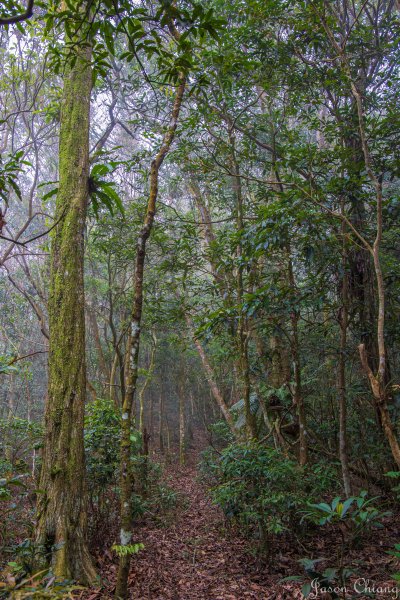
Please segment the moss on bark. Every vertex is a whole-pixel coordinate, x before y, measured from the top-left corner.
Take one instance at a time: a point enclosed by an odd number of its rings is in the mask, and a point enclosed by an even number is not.
[[[40,482],[36,534],[37,544],[46,550],[46,559],[51,565],[55,576],[74,579],[87,584],[94,580],[95,573],[86,543],[86,508],[85,469],[83,436],[86,389],[84,295],[84,235],[88,195],[89,159],[89,118],[92,74],[90,66],[91,54],[90,44],[86,42],[72,46],[77,62],[68,68],[64,80],[59,149],[59,190],[56,201],[56,227],[53,232],[51,248],[51,275],[49,305],[49,381],[45,415],[45,442]]]

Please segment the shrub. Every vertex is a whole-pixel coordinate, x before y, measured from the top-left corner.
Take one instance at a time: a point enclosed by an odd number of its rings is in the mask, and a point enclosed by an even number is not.
[[[87,474],[92,503],[97,502],[98,520],[102,521],[104,512],[110,510],[110,494],[106,495],[112,485],[118,493],[119,460],[121,423],[119,412],[110,400],[100,398],[88,404],[85,420],[85,446]],[[175,503],[175,493],[167,486],[160,484],[161,474],[161,466],[151,461],[141,453],[142,445],[141,434],[136,430],[132,430],[131,436],[132,448],[132,465],[134,480],[133,509],[135,519],[147,512],[154,514],[172,507]]]
[[[88,404],[85,417],[85,425],[84,440],[85,446],[87,474],[89,485],[91,489],[96,488],[102,489],[106,486],[116,482],[116,475],[118,467],[119,457],[120,425],[120,418],[118,412],[112,402],[109,400],[99,398]]]
[[[299,508],[303,504],[305,495],[305,482],[302,469],[294,462],[277,450],[254,443],[232,444],[223,450],[218,457],[206,453],[202,471],[208,471],[214,485],[211,489],[213,502],[221,507],[226,517],[242,526],[248,532],[259,539],[260,549],[267,550],[273,536],[295,526],[298,521],[296,514]]]
[[[378,498],[373,498],[367,499],[367,491],[361,491],[358,497],[350,497],[343,501],[338,497],[334,498],[330,504],[323,502],[317,504],[309,503],[307,510],[303,512],[303,518],[321,526],[326,525],[331,525],[336,526],[342,538],[343,547],[347,543],[351,544],[372,528],[382,528],[381,520],[392,513],[387,511],[383,512],[378,509],[373,503]]]
[[[0,420],[0,513],[2,517],[0,524],[0,564],[4,559],[4,555],[12,550],[12,542],[17,538],[23,538],[30,535],[34,518],[33,491],[35,487],[35,477],[38,472],[37,466],[39,462],[36,450],[42,445],[42,429],[41,424],[18,418]]]
[[[133,463],[134,467],[135,487],[136,494],[133,495],[133,503],[134,517],[136,518],[144,514],[148,514],[157,520],[167,512],[171,510],[177,505],[177,492],[162,480],[163,471],[162,466],[158,463],[151,461],[148,456],[141,455],[135,457]]]
[[[34,472],[37,465],[36,451],[41,447],[43,438],[43,429],[41,424],[21,418],[14,417],[13,419],[0,419],[0,476],[6,476],[16,472],[21,473]]]
[[[395,544],[394,550],[392,551],[387,552],[398,560],[396,561],[400,561],[400,544]],[[392,574],[393,579],[396,583],[400,583],[400,572],[397,572]]]
[[[221,421],[218,421],[212,424],[208,425],[208,431],[212,440],[213,440],[214,445],[221,446],[226,446],[226,445],[234,442],[234,437],[230,428],[225,420]]]

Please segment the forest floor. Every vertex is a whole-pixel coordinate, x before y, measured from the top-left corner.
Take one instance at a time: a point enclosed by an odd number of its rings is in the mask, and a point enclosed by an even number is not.
[[[251,598],[261,600],[281,600],[302,598],[299,582],[281,582],[284,577],[303,573],[298,561],[302,558],[327,557],[324,567],[333,566],[340,541],[328,534],[323,538],[319,532],[305,540],[294,541],[283,537],[274,548],[268,564],[255,555],[249,540],[227,527],[220,510],[212,504],[204,486],[199,480],[196,464],[198,457],[194,452],[185,467],[174,464],[166,468],[169,479],[168,483],[177,492],[180,499],[177,510],[158,523],[146,521],[138,527],[135,533],[135,541],[143,541],[145,548],[133,558],[129,581],[130,597],[136,600],[238,600]],[[362,548],[346,554],[346,566],[351,567],[355,572],[347,595],[341,597],[362,599],[374,597],[385,600],[400,596],[390,590],[395,586],[389,575],[397,568],[392,559],[387,553],[399,540],[399,522],[395,517],[387,520],[384,530],[380,530],[364,543]],[[108,552],[99,558],[103,587],[84,594],[85,600],[112,599],[117,565]],[[369,581],[369,586],[386,588],[373,595],[361,594],[353,595],[353,582],[359,576]],[[318,597],[322,600],[331,596],[320,593]]]

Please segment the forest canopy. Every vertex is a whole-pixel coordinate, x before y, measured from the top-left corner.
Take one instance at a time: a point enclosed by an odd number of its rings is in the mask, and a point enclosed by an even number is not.
[[[397,597],[400,591],[400,544],[398,518],[400,463],[400,251],[399,230],[400,202],[400,3],[396,0],[61,0],[2,0],[0,10],[0,598],[173,598],[192,599]]]

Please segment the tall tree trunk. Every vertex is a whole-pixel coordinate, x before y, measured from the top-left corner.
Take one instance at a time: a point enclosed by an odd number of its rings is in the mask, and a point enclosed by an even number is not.
[[[120,541],[121,546],[129,546],[132,538],[132,529],[133,525],[131,455],[131,441],[132,411],[137,384],[138,374],[138,366],[143,298],[144,267],[146,254],[146,246],[154,221],[158,191],[159,170],[165,158],[169,151],[174,138],[178,122],[186,81],[182,75],[181,80],[177,87],[169,125],[165,133],[162,145],[151,165],[149,197],[145,219],[137,240],[134,285],[134,299],[130,330],[127,343],[125,368],[126,374],[126,383],[122,409],[120,457],[121,522]],[[116,597],[125,599],[128,594],[127,584],[130,564],[130,556],[129,552],[120,557],[116,589]]]
[[[116,372],[118,364],[118,355],[119,354],[115,353],[111,368],[110,374],[109,389],[109,396],[111,401],[116,409],[119,410],[120,406],[119,407],[118,395],[116,389],[115,378],[116,380]]]
[[[208,384],[213,397],[217,404],[231,431],[235,437],[238,437],[238,433],[235,427],[235,423],[227,405],[216,383],[213,371],[206,354],[199,340],[195,334],[194,327],[189,315],[185,312],[185,318],[187,326],[195,345],[203,366]]]
[[[185,430],[185,370],[184,365],[182,365],[179,380],[179,459],[180,465],[185,465],[185,451],[186,447]]]
[[[86,542],[87,519],[86,510],[85,462],[83,436],[86,389],[84,292],[84,235],[88,194],[89,168],[89,116],[92,76],[90,65],[91,48],[89,43],[75,39],[69,50],[77,60],[73,66],[68,66],[64,81],[59,149],[59,190],[56,201],[56,227],[53,232],[51,251],[51,269],[49,307],[49,380],[45,414],[45,442],[39,488],[44,492],[38,495],[36,543],[44,548],[55,575],[61,578],[70,578],[89,584],[95,580],[95,572]]]
[[[345,225],[342,221],[343,248],[342,246],[342,281],[341,298],[342,302],[340,318],[340,341],[338,371],[339,412],[339,453],[341,465],[344,488],[346,497],[351,496],[352,491],[351,478],[348,459],[347,440],[347,402],[346,379],[346,358],[347,340],[348,318],[348,304],[349,300],[348,291],[348,261],[345,234]]]
[[[383,198],[382,183],[373,171],[365,127],[365,119],[361,92],[351,78],[350,71],[347,67],[347,74],[349,78],[353,95],[356,101],[361,142],[366,171],[375,192],[376,212],[376,233],[373,245],[366,244],[372,256],[373,260],[378,299],[376,347],[378,351],[378,367],[374,374],[369,362],[365,344],[361,343],[359,347],[360,359],[364,370],[368,377],[373,395],[381,418],[383,430],[388,442],[394,459],[398,467],[400,467],[400,447],[390,415],[388,408],[387,375],[388,374],[385,338],[385,287],[381,262],[381,248],[383,232]]]
[[[231,151],[232,175],[232,184],[236,205],[236,223],[239,242],[236,249],[237,262],[236,279],[237,304],[239,308],[237,334],[237,341],[239,356],[238,364],[241,383],[241,391],[243,398],[247,434],[248,438],[255,439],[257,435],[256,419],[251,410],[250,399],[251,386],[250,385],[250,372],[248,352],[249,336],[247,317],[242,309],[244,287],[243,280],[244,263],[242,258],[243,252],[241,237],[244,229],[244,213],[242,187],[241,182],[239,165],[236,155],[236,146],[233,125],[228,117],[230,147]]]
[[[148,370],[146,378],[144,383],[139,393],[139,429],[142,434],[144,433],[144,413],[145,409],[144,398],[146,390],[152,378],[154,370],[155,364],[155,357],[157,346],[157,338],[155,333],[153,330],[152,335],[152,345]]]
[[[163,389],[160,390],[159,401],[159,432],[158,430],[159,436],[159,449],[161,454],[164,454],[164,439],[163,435],[164,427],[164,396]]]
[[[86,312],[90,325],[97,354],[98,360],[99,372],[102,380],[101,383],[102,388],[105,389],[106,385],[110,382],[110,377],[111,375],[104,354],[102,346],[99,328],[95,312],[92,306],[86,305]]]
[[[299,320],[299,307],[293,306],[291,310],[290,317],[292,328],[292,333],[291,346],[294,374],[294,385],[293,400],[296,408],[299,427],[299,463],[303,466],[308,462],[308,449],[306,425],[306,418],[304,398],[302,391],[301,368],[300,352],[298,328]],[[288,244],[288,282],[290,286],[294,301],[296,301],[296,283],[293,268],[290,246]]]
[[[376,346],[378,361],[377,367],[374,371],[365,343],[359,345],[360,362],[369,380],[373,397],[381,419],[383,430],[391,450],[394,461],[400,468],[400,447],[391,418],[388,407],[388,397],[387,384],[388,370],[385,337],[385,287],[381,262],[381,250],[383,231],[383,194],[381,176],[374,171],[374,167],[371,157],[366,128],[366,118],[364,112],[365,78],[361,77],[355,80],[344,48],[338,42],[325,19],[321,18],[321,22],[327,34],[329,41],[340,59],[344,74],[348,81],[353,99],[354,98],[358,123],[358,130],[363,164],[370,183],[374,191],[373,201],[375,205],[376,223],[375,239],[372,246],[360,231],[347,219],[347,224],[355,235],[372,257],[373,262],[378,304],[376,323]]]

